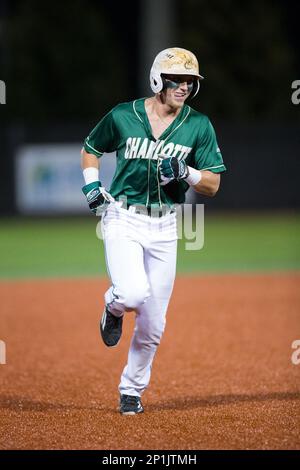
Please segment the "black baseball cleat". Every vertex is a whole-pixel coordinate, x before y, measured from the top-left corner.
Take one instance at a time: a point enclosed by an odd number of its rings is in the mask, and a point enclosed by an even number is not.
[[[124,395],[120,395],[120,405],[119,410],[122,415],[133,415],[141,413],[145,410],[144,409],[141,402],[141,398],[137,396]]]
[[[107,347],[111,347],[116,346],[121,338],[122,330],[123,317],[116,317],[105,307],[100,323],[100,330],[103,341]]]

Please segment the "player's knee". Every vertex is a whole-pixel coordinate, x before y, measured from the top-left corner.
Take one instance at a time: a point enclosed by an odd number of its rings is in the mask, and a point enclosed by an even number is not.
[[[139,308],[142,304],[146,302],[146,301],[149,296],[149,290],[147,285],[139,285],[141,286],[136,286],[129,292],[125,293],[124,298],[124,305],[126,309],[135,309]]]
[[[137,340],[142,347],[147,347],[158,346],[162,337],[165,327],[165,321],[162,320],[158,322],[147,324],[139,325],[137,326],[136,335]]]

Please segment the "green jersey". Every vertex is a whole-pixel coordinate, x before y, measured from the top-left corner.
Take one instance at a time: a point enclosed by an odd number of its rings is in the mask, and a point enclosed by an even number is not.
[[[226,170],[219,147],[217,143],[214,129],[207,116],[202,114],[185,104],[176,118],[158,139],[154,139],[145,108],[145,97],[131,102],[119,104],[106,114],[84,141],[84,150],[100,158],[106,152],[116,152],[117,164],[110,190],[111,195],[117,200],[127,199],[127,205],[134,205],[158,206],[167,204],[171,206],[175,203],[183,203],[185,199],[185,193],[189,186],[184,180],[172,181],[164,187],[160,185],[158,165],[158,156],[162,155],[186,160],[187,165],[200,170],[209,170],[215,173],[220,173]]]

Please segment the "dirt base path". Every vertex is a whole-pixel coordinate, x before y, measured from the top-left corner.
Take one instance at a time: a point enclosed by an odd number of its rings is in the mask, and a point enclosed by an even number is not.
[[[132,417],[121,417],[117,411],[119,377],[125,363],[133,326],[134,313],[128,313],[121,342],[117,348],[110,350],[102,344],[98,331],[98,321],[102,308],[102,296],[108,285],[105,280],[64,280],[1,282],[0,287],[1,306],[0,339],[6,342],[6,365],[0,365],[0,449],[276,449],[300,449],[300,365],[294,365],[291,360],[293,340],[300,339],[300,274],[287,274],[265,275],[178,277],[168,314],[167,327],[153,366],[151,384],[143,399],[145,414]]]

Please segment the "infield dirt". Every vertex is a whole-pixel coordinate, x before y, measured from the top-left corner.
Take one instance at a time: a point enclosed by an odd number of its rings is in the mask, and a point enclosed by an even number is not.
[[[6,365],[0,365],[1,390],[0,395],[0,449],[300,449],[300,366],[292,363],[292,342],[300,337],[300,274],[294,273],[261,275],[181,276],[177,278],[168,313],[166,330],[153,365],[151,383],[143,398],[145,413],[134,417],[123,417],[117,412],[119,378],[125,363],[134,322],[134,313],[127,313],[122,340],[117,348],[110,350],[101,342],[98,325],[103,306],[103,294],[109,283],[104,279],[76,280],[10,281],[0,283],[1,308],[0,337],[6,343]]]

